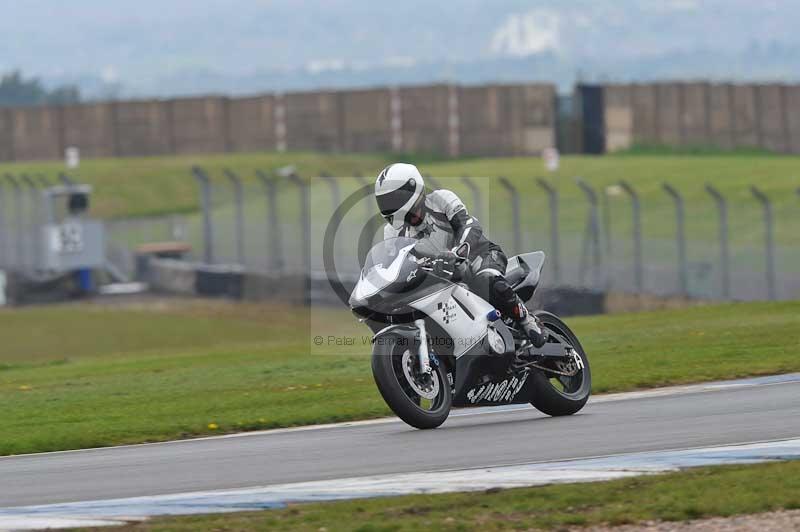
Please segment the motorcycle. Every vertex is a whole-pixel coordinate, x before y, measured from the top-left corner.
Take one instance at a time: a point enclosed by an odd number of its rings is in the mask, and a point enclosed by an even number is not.
[[[551,312],[534,311],[546,337],[546,343],[537,349],[511,321],[503,319],[495,308],[467,287],[469,246],[465,243],[453,250],[454,268],[441,268],[439,251],[427,240],[398,237],[379,242],[370,251],[348,302],[353,313],[372,330],[372,373],[379,392],[392,411],[407,424],[420,429],[436,428],[446,420],[452,407],[490,406],[528,403],[549,416],[571,415],[581,410],[590,397],[591,377],[589,361],[578,339],[565,323]],[[509,258],[505,278],[523,301],[529,300],[537,289],[546,254],[538,251]]]

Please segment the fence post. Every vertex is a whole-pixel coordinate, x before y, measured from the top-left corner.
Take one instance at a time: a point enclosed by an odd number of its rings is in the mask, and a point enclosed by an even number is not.
[[[678,253],[678,258],[679,278],[681,293],[684,297],[688,297],[688,268],[685,233],[685,212],[683,199],[676,189],[667,183],[663,183],[662,188],[673,200],[675,204],[676,214],[676,234]]]
[[[369,183],[364,176],[357,172],[354,174],[354,178],[360,186],[365,187],[369,185]],[[365,207],[367,216],[366,220],[372,218],[375,213],[374,205],[369,203],[370,202],[365,202]]]
[[[603,230],[604,236],[606,257],[610,260],[613,254],[612,249],[612,224],[610,208],[608,187],[603,187],[602,192],[602,206],[601,213],[602,211]]]
[[[333,209],[334,213],[341,204],[341,198],[340,189],[336,178],[332,175],[326,172],[322,172],[320,175],[321,179],[328,183],[329,188],[330,186]]]
[[[27,173],[20,176],[22,182],[28,187],[29,197],[29,226],[27,231],[28,235],[28,253],[30,261],[29,266],[36,268],[40,263],[40,243],[39,234],[40,212],[39,190],[36,182]]]
[[[214,264],[214,244],[212,220],[212,196],[210,179],[207,173],[201,167],[195,166],[191,168],[193,175],[200,185],[201,197],[201,206],[203,213],[203,229],[204,251],[204,263],[209,264]]]
[[[365,201],[366,215],[366,222],[359,236],[358,245],[358,263],[362,268],[365,262],[366,256],[371,249],[375,236],[379,231],[384,220],[380,214],[376,212],[374,204],[369,201]],[[362,175],[357,173],[354,177],[361,187],[365,187],[370,186],[368,182]]]
[[[469,188],[472,194],[473,198],[474,210],[476,218],[480,219],[483,211],[483,207],[481,193],[480,189],[475,182],[471,180],[467,175],[462,178],[463,183]]]
[[[336,177],[327,172],[322,172],[319,178],[326,182],[330,189],[332,206],[332,216],[330,222],[339,227],[342,220],[342,214],[338,212],[338,209],[341,205],[341,199],[340,188]],[[334,257],[334,263],[341,253],[336,253],[341,249],[336,247],[333,249]]]
[[[22,231],[22,227],[20,222],[23,218],[22,213],[22,192],[20,184],[16,178],[10,174],[5,174],[5,178],[11,185],[13,189],[14,199],[13,203],[14,207],[14,212],[11,219],[14,220],[14,238],[13,265],[19,270],[21,269],[24,252],[24,245]]]
[[[272,270],[279,273],[283,271],[284,264],[283,261],[281,239],[281,232],[279,222],[277,202],[277,185],[274,179],[261,170],[257,170],[256,175],[261,182],[265,189],[267,200],[267,224],[269,237],[267,243],[268,254],[270,255],[270,266]]]
[[[729,247],[727,202],[723,195],[714,187],[710,184],[706,184],[705,188],[715,201],[717,207],[719,223],[720,256],[721,270],[722,295],[723,299],[730,299],[730,260]]]
[[[235,205],[235,236],[237,261],[243,268],[245,265],[245,256],[244,235],[245,231],[244,224],[244,210],[243,187],[240,177],[230,169],[224,169],[223,173],[230,182],[233,188]]]
[[[594,287],[597,288],[601,286],[601,271],[602,263],[599,232],[600,225],[599,218],[598,199],[595,190],[582,179],[578,176],[575,180],[577,185],[581,188],[590,206],[590,210],[585,233],[581,261],[581,280],[584,280],[587,261],[588,247],[592,247],[593,267],[593,279]]]
[[[7,239],[7,231],[8,227],[6,223],[6,211],[5,188],[2,182],[0,182],[0,267],[4,268],[8,266]]]
[[[769,300],[776,300],[776,277],[774,251],[774,225],[772,205],[768,197],[755,186],[751,186],[750,189],[752,194],[762,205],[764,217],[765,231],[765,241],[766,265],[767,293]]]
[[[541,178],[537,178],[537,184],[547,193],[548,197],[550,220],[550,252],[552,256],[553,269],[554,273],[554,284],[560,283],[561,276],[560,265],[560,255],[559,228],[558,224],[559,214],[559,197],[557,189],[547,181]]]
[[[504,177],[500,177],[499,180],[501,184],[509,193],[511,199],[512,213],[513,244],[515,253],[519,253],[522,251],[521,236],[520,215],[519,196],[517,191],[510,181]]]
[[[296,185],[300,193],[300,212],[302,231],[302,249],[303,267],[304,271],[310,281],[311,268],[310,251],[310,230],[309,207],[309,197],[308,186],[294,171],[288,175],[288,179]]]
[[[625,181],[620,181],[619,185],[631,200],[632,210],[632,223],[634,255],[634,265],[636,289],[639,294],[644,293],[644,275],[641,215],[641,209],[639,196],[630,184]]]

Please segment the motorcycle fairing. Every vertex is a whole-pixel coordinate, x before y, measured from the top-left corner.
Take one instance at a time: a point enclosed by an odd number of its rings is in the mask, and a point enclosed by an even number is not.
[[[424,313],[448,334],[453,341],[453,355],[458,358],[475,346],[481,347],[489,323],[487,315],[494,309],[489,303],[460,285],[452,283],[447,289],[435,292],[411,302],[409,306]]]
[[[524,404],[530,401],[532,381],[527,371],[511,373],[507,371],[509,362],[506,357],[489,357],[477,349],[473,352],[468,353],[456,360],[456,377],[453,398],[453,406],[460,407],[487,406],[507,404]]]
[[[518,255],[509,258],[505,276],[506,280],[512,288],[520,297],[524,301],[529,300],[532,296],[540,281],[541,273],[546,257],[544,252],[540,251],[527,253]]]

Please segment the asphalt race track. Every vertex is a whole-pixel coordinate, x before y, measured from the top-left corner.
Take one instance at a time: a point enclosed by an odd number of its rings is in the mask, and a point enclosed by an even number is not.
[[[330,426],[280,430],[166,443],[0,458],[0,507],[21,506],[236,488],[364,476],[516,464],[647,451],[690,448],[800,437],[800,374],[784,376],[597,397],[580,414],[566,418],[548,418],[531,408],[458,410],[439,430],[417,431],[393,419]]]

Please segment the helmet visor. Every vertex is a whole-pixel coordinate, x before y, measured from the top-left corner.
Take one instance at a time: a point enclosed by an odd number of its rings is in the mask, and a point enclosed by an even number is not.
[[[416,190],[416,184],[413,179],[410,179],[399,188],[385,194],[377,195],[376,198],[380,212],[385,217],[391,216],[408,202],[413,196]]]

